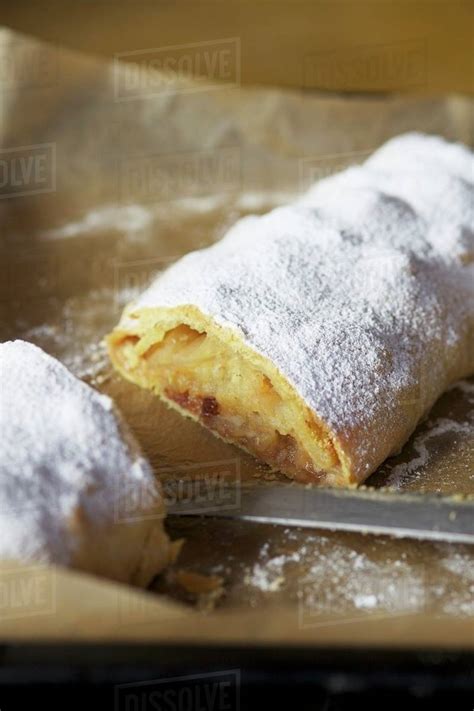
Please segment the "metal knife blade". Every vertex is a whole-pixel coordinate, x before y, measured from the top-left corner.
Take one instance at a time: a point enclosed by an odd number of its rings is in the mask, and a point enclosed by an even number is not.
[[[220,493],[221,501],[208,502],[188,496],[185,501],[174,501],[168,507],[168,515],[214,517],[292,526],[351,531],[411,538],[474,544],[474,498],[461,498],[429,494],[410,494],[366,489],[331,489],[291,484],[233,489],[234,494],[226,497]]]

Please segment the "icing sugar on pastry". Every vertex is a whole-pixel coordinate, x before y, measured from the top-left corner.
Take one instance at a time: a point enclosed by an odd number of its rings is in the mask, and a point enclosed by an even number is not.
[[[364,480],[385,458],[399,450],[422,417],[449,383],[474,371],[473,323],[474,311],[473,155],[468,149],[431,137],[412,134],[390,141],[362,165],[320,182],[298,201],[259,217],[251,216],[239,221],[216,246],[189,254],[167,270],[125,313],[117,331],[143,336],[145,328],[159,322],[166,308],[184,311],[191,305],[234,336],[250,350],[269,360],[307,406],[329,428],[352,482]]]
[[[162,528],[164,509],[160,486],[110,399],[78,380],[60,363],[33,345],[22,341],[0,343],[0,429],[2,433],[2,452],[0,462],[0,558],[38,561],[68,565],[126,582],[146,585],[168,560],[168,539]]]

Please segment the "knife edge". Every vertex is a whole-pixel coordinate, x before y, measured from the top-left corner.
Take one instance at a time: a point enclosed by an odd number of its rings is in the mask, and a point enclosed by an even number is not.
[[[191,496],[168,505],[168,514],[172,516],[202,516],[215,518],[238,519],[259,523],[332,530],[350,531],[363,534],[388,535],[395,537],[474,544],[474,497],[448,496],[437,494],[414,494],[367,489],[332,489],[294,484],[228,487],[220,492],[220,501],[199,501]]]

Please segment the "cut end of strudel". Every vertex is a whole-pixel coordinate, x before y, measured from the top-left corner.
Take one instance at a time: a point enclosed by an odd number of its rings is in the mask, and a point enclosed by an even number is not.
[[[362,165],[320,182],[298,201],[262,216],[242,218],[217,245],[187,255],[171,267],[134,303],[127,307],[117,328],[107,337],[113,365],[129,380],[152,391],[178,411],[194,419],[225,440],[241,447],[272,467],[298,480],[337,486],[355,485],[363,481],[389,456],[397,453],[438,397],[453,381],[474,372],[473,324],[474,320],[473,154],[466,148],[432,137],[412,134],[391,140]]]

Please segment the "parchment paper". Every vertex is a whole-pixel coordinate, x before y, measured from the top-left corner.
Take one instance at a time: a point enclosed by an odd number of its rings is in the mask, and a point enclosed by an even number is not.
[[[62,360],[72,371],[115,399],[156,470],[165,481],[207,480],[231,473],[238,482],[266,483],[275,478],[264,466],[163,406],[156,398],[119,378],[111,369],[100,341],[116,322],[123,306],[143,289],[156,273],[187,251],[215,242],[240,215],[265,211],[299,194],[313,181],[362,160],[389,137],[408,130],[426,131],[470,143],[472,135],[472,103],[463,97],[346,97],[305,92],[197,86],[186,79],[159,97],[145,91],[140,98],[122,102],[117,92],[125,69],[2,31],[0,45],[22,68],[2,84],[1,147],[11,173],[15,156],[46,155],[46,180],[15,182],[10,175],[0,190],[1,279],[0,284],[1,340],[24,337]],[[332,533],[199,518],[188,520],[173,517],[167,523],[172,538],[186,538],[180,557],[170,571],[156,580],[151,595],[120,589],[131,603],[116,614],[118,585],[47,568],[43,608],[26,597],[18,609],[18,581],[44,582],[44,570],[4,564],[1,575],[0,634],[6,637],[149,637],[286,641],[365,644],[370,638],[380,644],[471,644],[474,582],[473,548],[340,533]],[[386,462],[369,481],[368,486],[391,486],[399,496],[408,491],[474,494],[474,381],[457,384],[443,396],[398,457]],[[185,570],[220,579],[213,591],[199,594],[183,587],[178,573]],[[115,612],[102,616],[107,599]],[[196,622],[192,634],[187,619],[190,614]],[[39,61],[43,73],[31,70]]]

